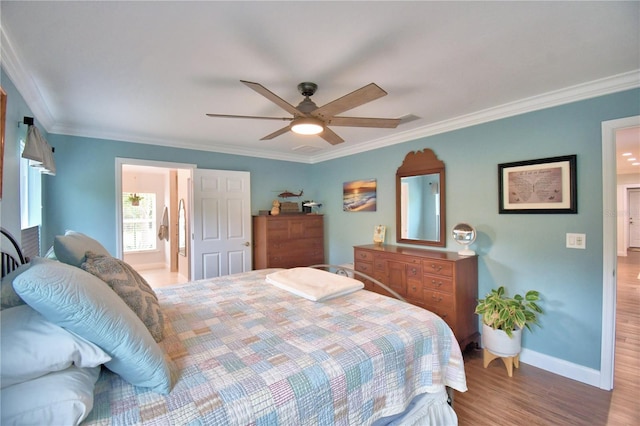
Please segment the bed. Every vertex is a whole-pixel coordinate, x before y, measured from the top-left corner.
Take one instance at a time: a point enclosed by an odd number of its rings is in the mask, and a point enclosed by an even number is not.
[[[382,425],[386,424],[445,425],[458,424],[447,390],[467,391],[463,359],[455,337],[444,321],[433,313],[395,299],[358,289],[314,300],[274,284],[271,278],[287,271],[268,269],[193,282],[155,290],[158,310],[162,317],[161,337],[153,335],[148,323],[123,302],[119,292],[85,267],[93,259],[112,262],[124,271],[128,265],[101,252],[100,244],[79,233],[82,244],[74,248],[76,259],[59,259],[69,255],[54,244],[57,260],[37,258],[13,271],[12,284],[24,304],[8,308],[4,304],[2,314],[24,311],[86,345],[93,345],[89,355],[31,379],[5,386],[3,365],[2,406],[25,403],[14,388],[34,389],[36,381],[52,380],[61,374],[86,372],[84,389],[71,411],[77,423],[92,425],[168,424],[183,425]],[[332,282],[337,275],[318,270],[322,275],[313,275],[313,282]],[[52,419],[43,408],[35,419],[22,412],[22,421]],[[3,342],[3,357],[11,348]],[[127,272],[129,279],[138,280],[135,273]]]

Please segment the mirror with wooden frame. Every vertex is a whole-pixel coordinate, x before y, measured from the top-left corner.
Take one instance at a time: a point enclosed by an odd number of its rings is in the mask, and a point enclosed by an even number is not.
[[[396,174],[396,238],[398,243],[416,244],[442,247],[446,246],[445,223],[445,166],[430,149],[408,153]]]

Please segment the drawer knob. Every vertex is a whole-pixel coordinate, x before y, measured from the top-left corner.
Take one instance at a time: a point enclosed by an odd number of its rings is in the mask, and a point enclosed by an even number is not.
[[[437,302],[440,302],[442,299],[443,298],[435,295],[432,295],[432,299]]]
[[[433,270],[437,271],[439,272],[442,268],[442,266],[441,265],[433,264],[431,266]]]

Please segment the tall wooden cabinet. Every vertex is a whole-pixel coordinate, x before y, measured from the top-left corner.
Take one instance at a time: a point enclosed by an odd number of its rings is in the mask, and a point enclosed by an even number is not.
[[[479,343],[478,319],[474,312],[477,299],[478,275],[477,256],[461,256],[456,253],[390,245],[367,245],[354,247],[354,268],[383,283],[402,296],[410,303],[424,308],[435,313],[444,319],[453,331],[462,349],[472,343]],[[367,290],[389,295],[385,290],[368,280],[355,276],[363,281]]]
[[[254,269],[275,268],[273,267],[288,268],[302,266],[307,266],[324,263],[324,239],[323,216],[315,214],[283,214],[275,216],[253,216],[253,261]]]

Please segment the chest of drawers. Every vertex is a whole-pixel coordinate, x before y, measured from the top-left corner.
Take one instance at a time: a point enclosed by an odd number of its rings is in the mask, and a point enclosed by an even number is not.
[[[323,215],[285,214],[274,216],[253,216],[253,261],[254,269],[275,268],[273,267],[287,268],[324,263],[324,240]]]
[[[367,245],[354,247],[354,269],[372,277],[386,285],[406,299],[409,303],[419,306],[435,313],[444,319],[453,331],[462,349],[471,343],[479,343],[478,319],[474,312],[477,299],[478,273],[477,256],[461,256],[456,253],[390,245]],[[363,281],[367,290],[389,295],[387,291],[369,281],[355,276]]]

